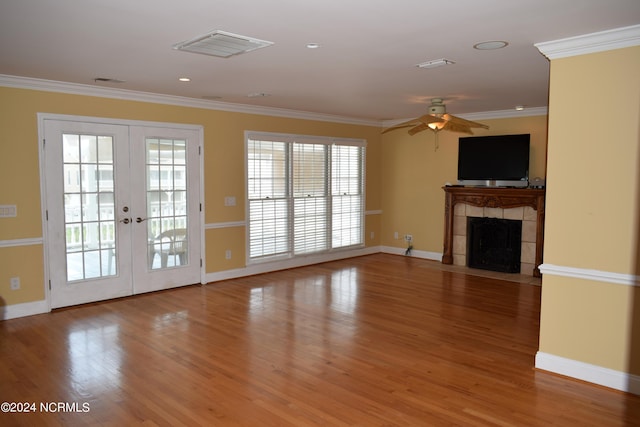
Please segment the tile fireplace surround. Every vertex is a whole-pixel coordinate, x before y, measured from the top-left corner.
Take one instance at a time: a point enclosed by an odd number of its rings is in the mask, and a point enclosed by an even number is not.
[[[467,217],[484,217],[522,220],[521,263],[521,273],[541,277],[538,267],[542,262],[543,235],[544,221],[544,189],[493,188],[489,187],[452,187],[443,187],[445,194],[445,224],[444,247],[442,263],[463,266],[467,264]]]

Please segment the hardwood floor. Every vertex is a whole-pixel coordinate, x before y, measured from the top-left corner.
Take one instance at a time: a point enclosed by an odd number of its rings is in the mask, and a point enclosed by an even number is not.
[[[194,286],[61,310],[47,314],[0,322],[0,402],[36,403],[35,413],[1,413],[0,425],[211,426],[522,426],[611,426],[640,425],[640,397],[549,374],[533,368],[538,342],[540,287],[447,271],[435,262],[392,255],[379,254],[200,286]]]

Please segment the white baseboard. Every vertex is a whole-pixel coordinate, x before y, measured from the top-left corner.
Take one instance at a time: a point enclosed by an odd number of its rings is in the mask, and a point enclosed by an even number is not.
[[[542,352],[537,352],[535,362],[535,368],[570,377],[596,384],[626,392],[640,395],[640,376],[614,370],[546,353]]]
[[[372,254],[382,252],[379,246],[370,247],[324,254],[319,255],[315,255],[265,263],[254,264],[241,268],[206,274],[203,284],[242,277],[288,269],[343,259]]]
[[[408,256],[418,258],[438,261],[442,261],[442,253],[423,251],[412,249]],[[388,247],[390,246],[383,246],[380,248],[380,252],[391,254],[401,255],[405,255],[406,251],[406,248]]]
[[[206,274],[203,284],[253,275],[266,273],[285,269],[294,268],[325,262],[383,252],[384,253],[400,255],[405,255],[406,249],[386,246],[374,246],[364,248],[341,252],[299,258],[283,261],[278,261],[270,263],[256,264],[242,268]],[[410,256],[418,258],[440,261],[442,260],[442,254],[434,252],[412,250]]]
[[[39,314],[47,313],[51,311],[48,302],[45,300],[4,306],[0,306],[0,320],[5,320],[34,315]]]

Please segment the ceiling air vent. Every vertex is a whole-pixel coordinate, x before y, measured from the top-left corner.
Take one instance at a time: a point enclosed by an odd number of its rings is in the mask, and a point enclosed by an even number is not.
[[[266,41],[217,30],[205,35],[186,41],[177,44],[173,46],[174,49],[189,52],[226,58],[235,55],[241,54],[272,45],[273,42]]]
[[[99,83],[97,82],[106,83],[124,83],[125,81],[117,79],[111,78],[100,77],[96,77],[95,79],[94,77],[94,82]]]

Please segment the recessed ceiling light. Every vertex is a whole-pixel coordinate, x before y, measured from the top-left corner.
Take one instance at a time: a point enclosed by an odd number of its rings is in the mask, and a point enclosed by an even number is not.
[[[270,96],[269,94],[261,92],[255,92],[247,95],[247,97],[252,98],[266,97]]]
[[[517,105],[516,107],[515,105],[515,110],[520,111],[522,111],[526,108],[522,105]]]
[[[190,82],[191,80],[190,78],[186,77],[181,77],[177,79],[181,82]]]
[[[308,43],[306,46],[307,48],[312,49],[316,49],[320,47],[320,44],[316,43]]]
[[[507,46],[509,42],[503,41],[487,41],[485,42],[478,43],[473,46],[473,47],[478,50],[493,50],[503,48]]]

